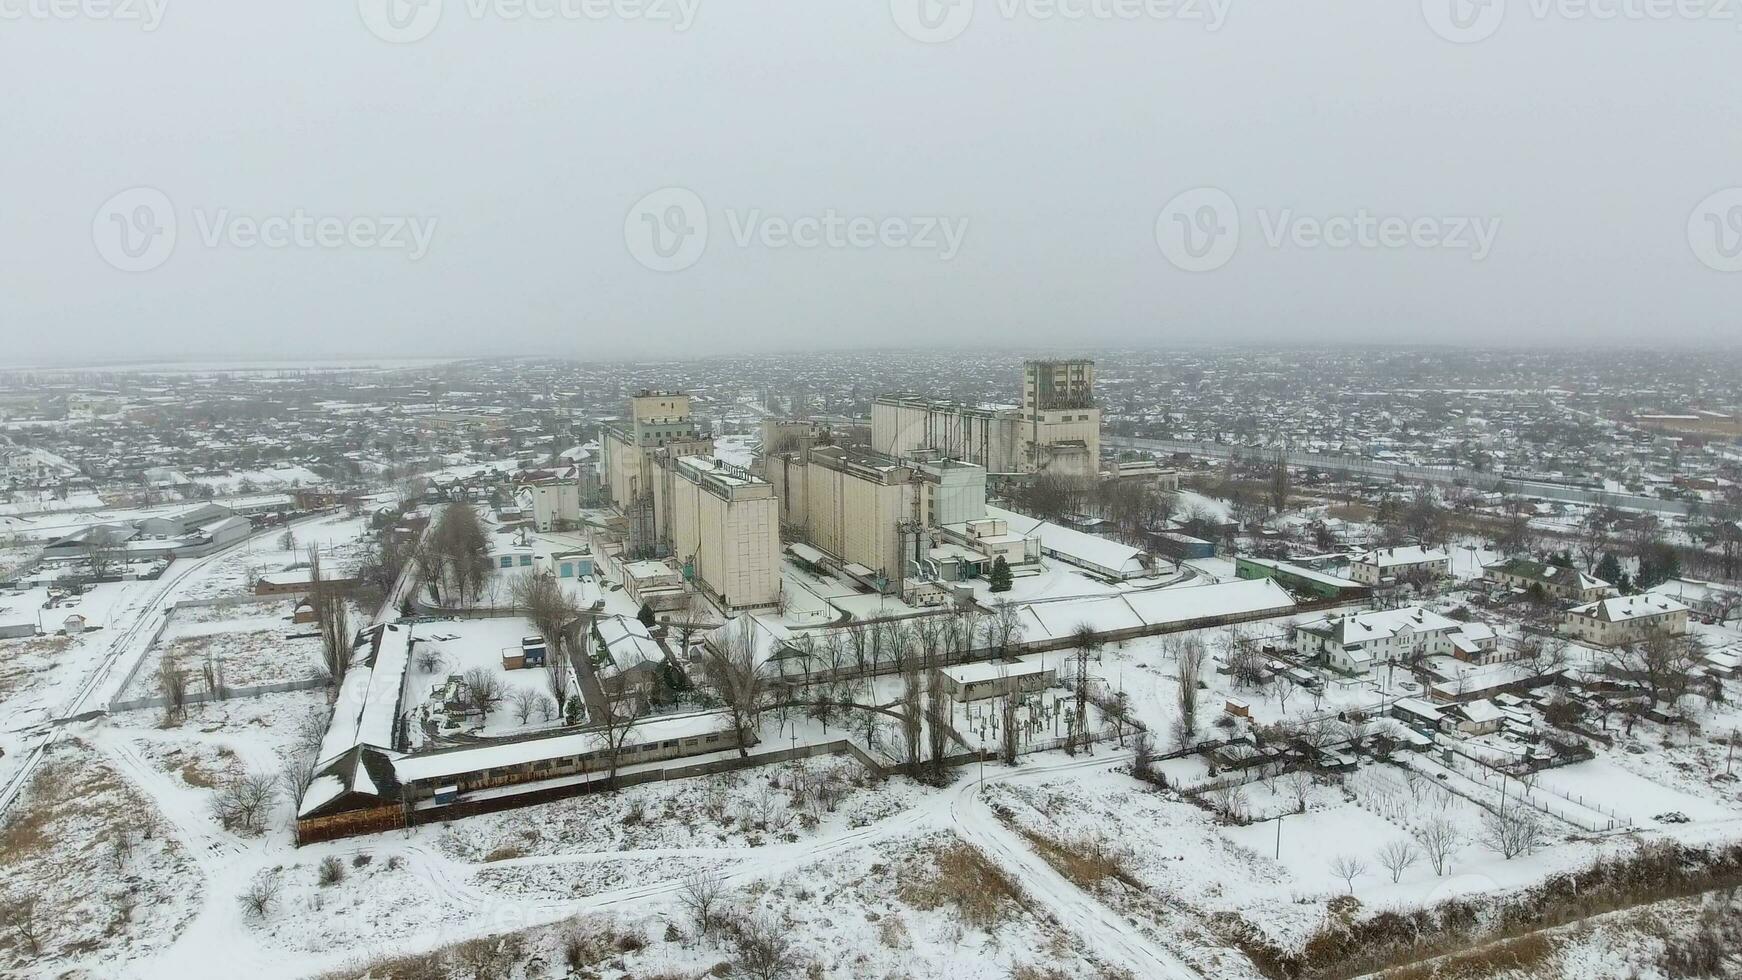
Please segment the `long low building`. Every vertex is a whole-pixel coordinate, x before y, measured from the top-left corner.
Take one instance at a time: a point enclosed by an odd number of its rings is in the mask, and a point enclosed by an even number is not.
[[[1372,590],[1369,585],[1349,579],[1334,576],[1303,566],[1276,560],[1238,556],[1236,560],[1236,576],[1241,579],[1273,579],[1297,594],[1311,595],[1323,599],[1358,599],[1371,595]]]
[[[1279,585],[1266,579],[1123,592],[1114,594],[1013,604],[1020,620],[1020,634],[1014,646],[1018,652],[1060,649],[1073,643],[1078,626],[1087,624],[1106,642],[1289,615],[1298,608],[1294,599]],[[711,643],[725,642],[729,630],[747,630],[745,640],[761,662],[770,662],[784,674],[792,677],[828,669],[819,657],[833,644],[844,648],[851,645],[848,627],[794,629],[775,617],[752,614],[715,629],[708,638]],[[983,636],[961,660],[983,659],[996,652],[981,644]]]
[[[415,644],[411,626],[392,624],[366,630],[339,691],[330,725],[319,747],[314,777],[298,803],[296,833],[299,844],[396,829],[414,823],[583,791],[613,764],[597,729],[570,729],[539,736],[495,740],[410,754],[401,751],[404,687]],[[745,739],[722,711],[650,719],[636,723],[624,737],[614,761],[621,767],[737,749]],[[622,620],[627,632],[641,626],[633,620]]]
[[[1004,521],[1011,533],[1040,539],[1043,554],[1099,575],[1116,580],[1138,577],[1151,572],[1151,563],[1144,551],[1115,541],[1000,508],[987,506],[987,516]]]

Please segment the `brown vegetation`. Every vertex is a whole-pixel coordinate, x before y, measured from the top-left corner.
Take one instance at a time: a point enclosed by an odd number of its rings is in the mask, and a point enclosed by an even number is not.
[[[958,841],[936,850],[932,867],[921,870],[900,885],[900,897],[908,904],[923,910],[946,908],[956,911],[965,923],[976,928],[988,929],[1006,920],[1019,908],[1022,896],[1019,888],[1007,874],[975,847]]]
[[[1509,896],[1456,898],[1430,908],[1402,911],[1384,910],[1362,919],[1357,916],[1358,903],[1348,898],[1334,908],[1326,924],[1298,950],[1280,949],[1237,914],[1220,915],[1215,924],[1223,939],[1243,950],[1264,975],[1281,980],[1329,978],[1333,980],[1420,964],[1481,942],[1499,943],[1607,912],[1742,885],[1742,843],[1714,849],[1657,841],[1624,858],[1596,862],[1576,871],[1558,874],[1533,887]]]

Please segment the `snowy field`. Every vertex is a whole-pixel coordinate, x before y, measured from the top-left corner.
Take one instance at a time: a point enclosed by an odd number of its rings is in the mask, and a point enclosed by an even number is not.
[[[232,605],[187,607],[174,610],[160,639],[154,643],[122,696],[124,700],[161,696],[159,670],[165,658],[179,664],[193,680],[191,690],[203,691],[202,670],[209,659],[221,683],[232,688],[306,680],[327,676],[322,646],[315,624],[293,625],[294,597],[274,596]],[[362,612],[352,608],[352,622],[361,622]]]

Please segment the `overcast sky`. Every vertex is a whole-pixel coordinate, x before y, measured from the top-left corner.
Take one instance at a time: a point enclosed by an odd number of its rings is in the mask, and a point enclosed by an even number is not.
[[[1742,190],[1742,154],[1742,12],[1716,5],[1707,19],[1607,19],[1542,0],[1317,2],[1058,0],[1085,17],[1062,20],[1050,0],[924,0],[633,0],[434,0],[384,12],[384,0],[0,0],[0,81],[6,90],[0,172],[0,363],[226,357],[508,353],[674,355],[749,348],[1218,342],[1738,343],[1742,288]]]

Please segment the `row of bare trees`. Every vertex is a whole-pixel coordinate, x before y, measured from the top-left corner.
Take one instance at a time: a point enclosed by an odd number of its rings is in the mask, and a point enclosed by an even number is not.
[[[439,604],[474,602],[483,595],[493,573],[488,540],[476,510],[468,504],[452,504],[443,508],[441,514],[414,554],[420,580]]]
[[[977,606],[965,605],[945,614],[902,620],[856,620],[841,628],[802,635],[791,646],[803,673],[822,678],[871,675],[899,669],[913,656],[928,666],[955,664],[984,653],[1002,657],[1013,654],[1021,642],[1025,629],[1020,606],[1000,598],[986,611]]]

